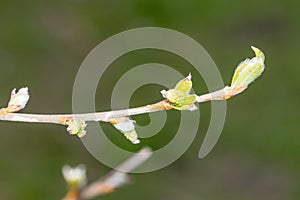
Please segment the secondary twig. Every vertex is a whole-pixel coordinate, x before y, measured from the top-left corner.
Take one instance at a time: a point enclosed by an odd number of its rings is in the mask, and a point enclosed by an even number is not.
[[[114,191],[128,182],[129,178],[127,173],[129,173],[142,164],[151,157],[152,151],[149,147],[145,147],[138,152],[118,166],[113,170],[111,172],[85,187],[81,189],[75,188],[70,190],[62,200],[85,200],[93,198],[97,196],[106,194],[110,193]]]

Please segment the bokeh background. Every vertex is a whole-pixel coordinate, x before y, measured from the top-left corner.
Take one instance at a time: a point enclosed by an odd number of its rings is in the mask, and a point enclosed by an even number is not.
[[[81,0],[55,1],[14,1],[2,0],[0,8],[0,104],[5,106],[13,87],[29,86],[31,95],[30,102],[23,112],[38,113],[72,113],[72,89],[75,77],[81,63],[88,53],[100,42],[113,35],[131,28],[150,26],[170,28],[187,34],[203,45],[217,64],[225,82],[229,85],[235,66],[244,58],[254,56],[249,45],[254,45],[262,49],[266,55],[266,72],[246,92],[229,101],[226,122],[221,138],[212,152],[203,160],[198,159],[198,152],[210,119],[210,103],[198,105],[201,111],[200,127],[197,137],[187,152],[178,160],[171,165],[161,170],[145,174],[132,174],[132,183],[111,194],[95,199],[145,199],[228,200],[270,199],[275,200],[300,198],[300,170],[299,102],[300,44],[299,1],[259,0],[248,1],[150,0],[103,1]],[[56,125],[0,122],[0,199],[41,199],[46,200],[61,199],[65,192],[65,184],[61,175],[61,167],[65,164],[76,165],[83,162],[87,167],[89,180],[94,180],[111,170],[91,156],[78,138],[69,136],[64,127]],[[97,110],[110,110],[110,95],[114,84],[122,74],[136,65],[151,62],[158,62],[172,66],[184,75],[193,67],[173,54],[152,50],[144,50],[126,55],[114,62],[100,82],[97,94]],[[164,87],[156,85],[145,85],[137,90],[130,101],[131,107],[158,101],[160,97],[159,91]],[[171,139],[174,126],[169,126],[170,130],[160,134],[149,143],[154,149]],[[208,91],[199,74],[194,79],[194,90],[199,94]],[[125,148],[131,148],[127,141],[119,134],[112,131],[111,139]],[[140,125],[147,125],[150,118],[146,115],[134,117]],[[179,113],[171,112],[168,116],[176,123]]]

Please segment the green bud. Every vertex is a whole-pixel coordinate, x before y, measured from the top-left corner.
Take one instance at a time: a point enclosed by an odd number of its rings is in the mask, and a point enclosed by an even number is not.
[[[65,123],[68,125],[67,131],[72,135],[77,135],[78,137],[82,137],[86,135],[85,126],[86,128],[86,123],[82,120],[77,120],[73,119]]]
[[[234,74],[231,85],[232,88],[242,87],[246,87],[261,75],[264,70],[265,65],[264,64],[265,57],[262,51],[261,52],[258,48],[251,46],[252,50],[254,51],[256,56],[251,59],[247,59],[241,62],[237,67]]]
[[[163,96],[163,97],[167,99],[169,104],[175,109],[180,110],[193,110],[197,109],[195,105],[194,104],[196,101],[196,97],[198,97],[194,94],[189,94],[190,91],[192,87],[191,75],[190,73],[187,77],[178,82],[174,89],[170,89],[167,91],[164,90],[162,91],[161,92]]]

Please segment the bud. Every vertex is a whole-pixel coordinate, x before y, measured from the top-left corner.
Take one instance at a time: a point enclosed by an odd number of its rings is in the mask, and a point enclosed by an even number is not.
[[[138,144],[140,143],[140,139],[139,141],[138,136],[135,130],[136,129],[132,130],[128,132],[123,132],[123,133],[126,138],[127,139],[133,144]]]
[[[6,109],[6,112],[10,113],[15,112],[17,112],[23,109],[26,105],[29,99],[29,94],[28,89],[27,87],[23,87],[25,88],[21,88],[16,94],[16,88],[12,90],[10,100]]]
[[[140,143],[140,139],[139,141],[138,136],[135,130],[135,124],[134,126],[135,121],[134,120],[130,120],[128,117],[118,118],[115,124],[113,124],[115,128],[119,130],[131,143],[135,144],[139,144]]]
[[[68,124],[67,131],[72,135],[77,135],[78,137],[82,137],[86,135],[86,130],[85,132],[86,125],[85,121],[81,120],[72,119],[66,122],[67,126]]]
[[[62,172],[63,176],[70,190],[73,189],[78,189],[82,187],[86,184],[87,180],[86,173],[86,169],[84,165],[78,165],[78,166],[73,168],[70,166],[69,165],[65,165],[64,167],[63,165]]]
[[[234,73],[234,75],[231,84],[231,88],[246,87],[261,75],[264,70],[265,65],[264,64],[265,57],[262,51],[255,47],[251,46],[252,50],[254,51],[256,56],[251,59],[247,59],[241,62],[237,67]]]
[[[192,87],[191,75],[190,73],[187,77],[178,82],[174,89],[169,89],[168,91],[162,90],[161,93],[164,98],[166,98],[171,107],[178,110],[196,110],[197,108],[194,104],[196,101],[196,97],[198,97],[194,94],[189,94],[190,91]]]

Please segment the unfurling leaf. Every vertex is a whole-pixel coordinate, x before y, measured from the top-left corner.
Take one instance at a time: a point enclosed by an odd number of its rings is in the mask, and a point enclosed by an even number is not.
[[[192,83],[191,78],[192,78],[191,73],[189,75],[182,80],[178,82],[176,86],[175,85],[175,90],[179,91],[185,94],[188,94],[190,91],[192,87]]]
[[[265,66],[264,63],[265,57],[262,51],[255,47],[251,46],[252,50],[254,51],[256,56],[251,59],[247,59],[241,62],[237,67],[234,74],[231,84],[231,88],[246,87],[261,75],[264,70]]]
[[[161,93],[164,98],[166,98],[171,107],[178,110],[194,110],[198,108],[193,104],[196,102],[196,97],[198,97],[194,94],[189,94],[190,91],[192,87],[191,75],[190,73],[187,77],[178,82],[174,89],[169,89],[168,91],[162,90]]]

